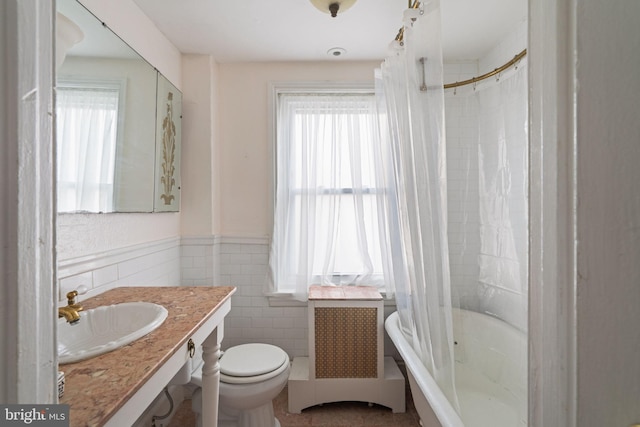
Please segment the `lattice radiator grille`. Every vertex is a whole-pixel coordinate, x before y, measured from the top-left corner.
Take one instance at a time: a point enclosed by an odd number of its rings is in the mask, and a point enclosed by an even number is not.
[[[315,361],[316,378],[377,378],[377,309],[373,307],[315,307]]]

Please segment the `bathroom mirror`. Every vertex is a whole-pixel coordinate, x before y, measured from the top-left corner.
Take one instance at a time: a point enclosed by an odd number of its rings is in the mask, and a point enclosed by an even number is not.
[[[57,0],[57,65],[56,100],[58,212],[134,212],[177,211],[179,207],[179,179],[181,94],[145,60],[76,0]],[[164,188],[160,183],[172,184]],[[172,100],[168,105],[169,91]],[[164,138],[162,120],[165,124]]]

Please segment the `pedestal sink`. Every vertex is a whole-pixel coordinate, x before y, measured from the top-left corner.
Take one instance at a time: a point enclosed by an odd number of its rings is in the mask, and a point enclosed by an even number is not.
[[[168,313],[164,307],[153,303],[141,302],[129,302],[100,307],[80,312],[80,321],[76,324],[70,326],[63,318],[58,320],[58,359],[60,364],[76,362],[97,356],[114,350],[130,343],[144,336],[154,330],[162,324],[166,318]]]

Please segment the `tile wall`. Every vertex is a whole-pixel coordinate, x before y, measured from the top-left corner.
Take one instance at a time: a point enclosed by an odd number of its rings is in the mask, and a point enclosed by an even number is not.
[[[214,254],[214,274],[213,283],[222,286],[234,286],[238,288],[232,299],[232,310],[225,319],[225,335],[222,345],[223,349],[240,344],[252,342],[259,342],[277,345],[286,351],[290,357],[308,356],[308,321],[306,304],[287,300],[269,299],[264,294],[268,279],[269,238],[223,237],[211,238],[212,246],[209,250]],[[196,285],[204,282],[194,279],[196,273],[191,266],[201,265],[204,248],[196,248],[183,239],[182,253],[183,271],[182,285]],[[386,355],[395,355],[395,350],[387,338],[385,345]],[[385,304],[385,316],[396,310],[391,302]]]
[[[79,299],[84,299],[104,292],[115,287],[128,286],[170,286],[180,282],[181,271],[180,244],[180,238],[171,238],[86,256],[58,261],[58,301],[66,304],[66,293],[83,285],[88,288],[88,292]]]
[[[216,277],[219,284],[238,287],[236,293],[232,298],[232,310],[225,320],[225,337],[223,343],[223,348],[247,342],[263,342],[279,346],[292,357],[303,355],[307,355],[307,311],[306,304],[297,304],[282,306],[271,306],[269,300],[264,294],[268,278],[268,264],[269,242],[267,238],[228,238],[220,238],[215,250],[218,254],[219,266]]]

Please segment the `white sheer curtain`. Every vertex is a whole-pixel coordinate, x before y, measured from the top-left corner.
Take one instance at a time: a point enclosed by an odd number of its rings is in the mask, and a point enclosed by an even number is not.
[[[119,98],[118,89],[77,87],[58,87],[56,94],[57,100],[57,158],[58,212],[86,211],[93,212],[109,212],[113,210],[113,193]]]
[[[403,46],[396,42],[394,50],[382,65],[376,81],[382,115],[389,125],[388,137],[394,154],[396,201],[400,215],[397,233],[389,233],[392,238],[389,243],[394,255],[395,287],[397,307],[403,328],[413,342],[423,361],[452,403],[458,405],[454,386],[452,313],[447,231],[447,210],[443,75],[440,28],[440,11],[439,0],[423,2],[423,9],[406,11]]]
[[[270,292],[292,294],[296,299],[306,300],[308,287],[313,284],[328,285],[372,285],[383,286],[391,282],[391,276],[386,280],[383,264],[388,247],[381,244],[381,227],[384,234],[386,196],[383,161],[386,156],[381,153],[375,96],[371,94],[335,93],[283,93],[278,94],[276,181],[276,204],[270,260],[272,279]]]

